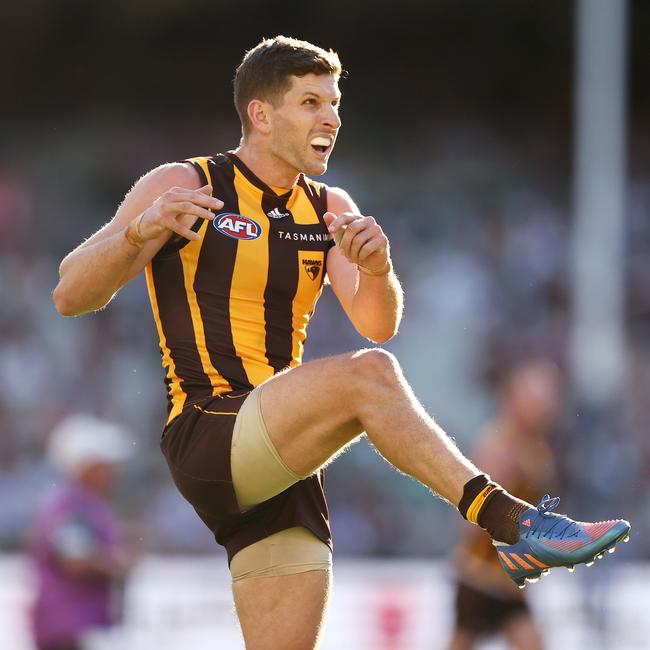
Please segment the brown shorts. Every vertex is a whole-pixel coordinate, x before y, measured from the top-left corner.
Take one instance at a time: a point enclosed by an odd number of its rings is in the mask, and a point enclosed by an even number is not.
[[[161,447],[176,485],[214,535],[217,542],[226,548],[229,562],[242,549],[283,530],[303,526],[331,548],[331,537],[328,512],[323,489],[323,470],[293,484],[278,494],[242,512],[238,503],[233,484],[231,466],[231,449],[235,420],[249,393],[236,392],[214,397],[209,397],[190,404],[164,430]]]
[[[488,635],[497,632],[510,620],[517,616],[529,613],[529,609],[526,600],[501,598],[483,592],[459,581],[457,585],[456,600],[456,623],[458,628],[480,635],[484,634]]]

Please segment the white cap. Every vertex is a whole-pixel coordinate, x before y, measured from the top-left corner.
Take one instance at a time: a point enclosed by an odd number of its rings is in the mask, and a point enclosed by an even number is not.
[[[57,469],[68,476],[75,476],[89,464],[100,461],[114,463],[125,460],[132,452],[127,437],[127,431],[119,425],[88,415],[70,415],[60,422],[51,433],[48,445],[48,453],[52,462]]]

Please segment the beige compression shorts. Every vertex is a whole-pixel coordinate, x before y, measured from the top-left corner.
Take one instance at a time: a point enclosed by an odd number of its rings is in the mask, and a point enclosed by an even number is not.
[[[243,512],[261,502],[269,499],[306,477],[296,474],[285,465],[270,439],[261,413],[261,398],[263,385],[254,389],[244,402],[235,420],[231,449],[231,468],[233,484],[239,506]],[[278,532],[239,551],[232,559],[230,567],[233,581],[251,577],[267,577],[285,575],[314,570],[328,570],[331,566],[331,552],[328,546],[304,527],[295,527]]]

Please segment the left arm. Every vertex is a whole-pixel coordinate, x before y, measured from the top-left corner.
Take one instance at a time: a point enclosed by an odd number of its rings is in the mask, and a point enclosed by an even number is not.
[[[330,232],[338,244],[330,250],[327,259],[327,273],[336,296],[356,329],[363,336],[377,343],[384,343],[395,335],[402,317],[403,295],[401,286],[392,268],[389,243],[381,228],[372,217],[364,217],[346,192],[338,188],[328,188],[328,212],[323,216]]]

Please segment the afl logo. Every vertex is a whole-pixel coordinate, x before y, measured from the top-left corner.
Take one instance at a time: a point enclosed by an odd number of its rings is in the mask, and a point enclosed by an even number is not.
[[[253,240],[260,237],[262,230],[261,226],[255,221],[242,215],[231,213],[226,213],[218,216],[213,220],[213,224],[218,231],[226,236],[240,240]]]

